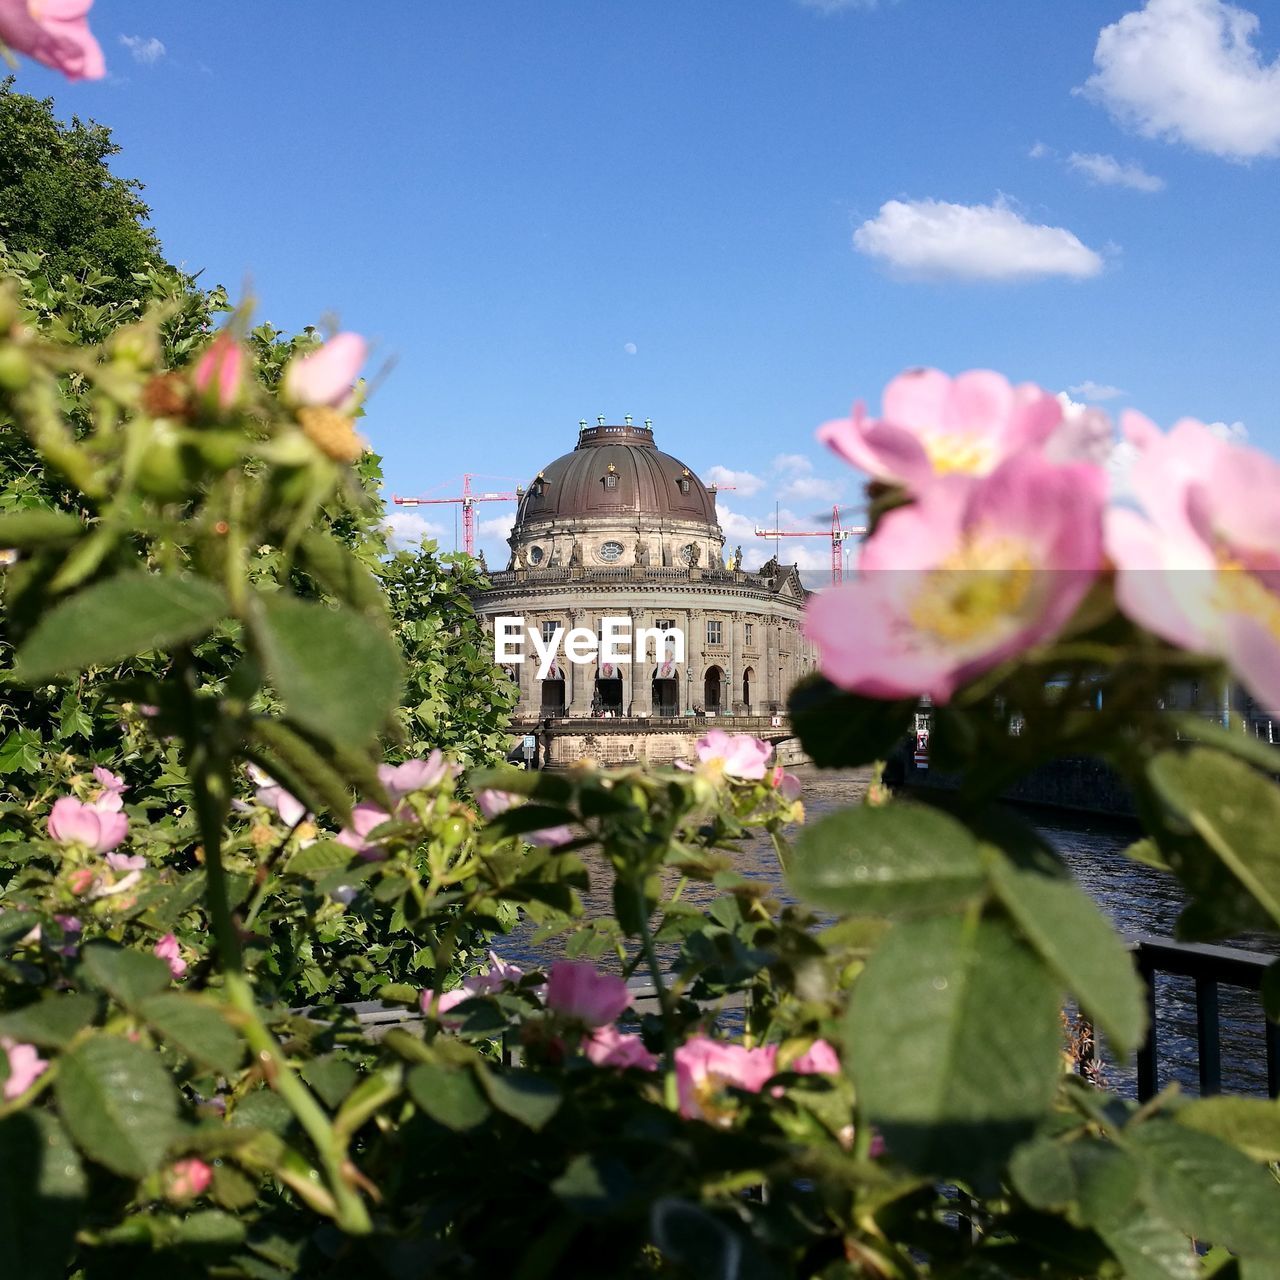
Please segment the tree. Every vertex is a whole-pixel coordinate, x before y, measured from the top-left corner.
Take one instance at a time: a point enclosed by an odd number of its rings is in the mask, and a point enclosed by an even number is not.
[[[120,151],[108,127],[74,117],[68,126],[54,116],[52,99],[39,99],[14,91],[12,76],[0,84],[0,237],[12,252],[36,252],[43,256],[42,272],[55,286],[64,275],[80,276],[88,272],[104,278],[95,286],[99,301],[142,302],[151,288],[135,276],[166,266],[156,233],[147,223],[151,212],[141,197],[142,183],[115,175],[107,162]]]

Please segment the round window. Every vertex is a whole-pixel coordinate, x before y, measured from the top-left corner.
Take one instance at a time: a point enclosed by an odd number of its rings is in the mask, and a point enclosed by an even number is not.
[[[614,540],[603,542],[599,548],[598,554],[600,559],[606,562],[615,562],[621,557],[624,548],[622,543]]]
[[[528,551],[528,557],[531,564],[536,565],[540,564],[543,560],[545,555],[543,548],[535,546]]]
[[[699,549],[696,544],[690,543],[681,548],[679,555],[681,562],[687,565],[693,564],[697,558]]]

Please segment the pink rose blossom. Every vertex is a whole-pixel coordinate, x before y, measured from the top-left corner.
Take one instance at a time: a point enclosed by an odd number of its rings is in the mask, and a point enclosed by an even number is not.
[[[826,1040],[816,1039],[804,1055],[792,1062],[789,1068],[792,1072],[803,1074],[819,1074],[838,1075],[841,1071],[840,1061],[833,1047]]]
[[[337,407],[349,398],[367,354],[367,344],[363,338],[353,333],[345,332],[336,335],[314,351],[294,358],[285,369],[281,391],[286,401],[296,405],[325,405]]]
[[[582,1022],[592,1027],[599,1027],[612,1022],[629,1006],[631,997],[624,980],[618,976],[602,974],[591,964],[562,960],[552,966],[546,988],[545,1001],[548,1008],[570,1019]]]
[[[389,796],[394,801],[414,792],[438,786],[446,777],[457,777],[461,770],[461,766],[446,761],[439,749],[434,749],[425,760],[420,759],[410,760],[398,765],[382,765],[378,767],[378,776]]]
[[[254,798],[257,803],[277,814],[286,826],[292,827],[310,816],[304,804],[276,782],[270,776],[256,766],[251,765],[247,768],[251,778],[257,785]]]
[[[1220,439],[1199,421],[1182,419],[1166,437],[1140,414],[1125,415],[1125,434],[1138,450],[1129,481],[1143,513],[1118,507],[1107,514],[1106,549],[1117,567],[1116,596],[1121,609],[1133,620],[1181,648],[1219,656],[1229,663],[1255,698],[1274,713],[1280,713],[1280,514],[1273,499],[1280,490],[1280,465],[1257,450]]]
[[[491,819],[521,801],[521,797],[510,793],[494,790],[482,790],[475,793],[477,806],[485,819]],[[521,834],[523,839],[534,846],[554,848],[569,842],[574,838],[573,830],[565,824]]]
[[[641,1038],[637,1035],[620,1033],[613,1025],[596,1027],[584,1040],[582,1048],[586,1057],[596,1066],[624,1068],[632,1067],[651,1071],[656,1069],[657,1058],[646,1049]]]
[[[718,765],[727,776],[748,780],[763,780],[767,770],[767,762],[773,751],[773,746],[748,734],[731,734],[719,729],[712,729],[695,743],[698,761]]]
[[[86,18],[93,0],[0,0],[0,42],[63,74],[69,79],[99,79],[106,73],[102,50],[91,33]]]
[[[249,363],[245,349],[232,333],[223,329],[197,360],[193,376],[194,387],[208,407],[217,413],[227,413],[236,408],[245,389]]]
[[[122,812],[105,810],[91,804],[85,804],[70,795],[57,800],[52,807],[48,820],[48,831],[51,838],[62,845],[79,845],[93,853],[104,853],[114,849],[125,839],[128,831],[128,819]]]
[[[753,1048],[717,1041],[704,1036],[694,1036],[676,1049],[675,1059],[680,1111],[686,1118],[701,1118],[717,1123],[727,1123],[730,1116],[722,1095],[727,1086],[750,1092],[758,1092],[776,1072],[776,1046]]]
[[[1061,421],[1063,410],[1055,397],[1030,383],[1013,387],[1001,374],[983,370],[969,371],[953,379],[935,369],[916,369],[900,375],[885,387],[881,419],[868,418],[861,402],[854,406],[851,418],[829,422],[819,429],[818,437],[842,457],[877,480],[920,492],[937,476],[955,473],[980,476],[990,474],[1006,459],[1041,444]]]
[[[808,606],[804,631],[818,648],[822,672],[838,686],[874,698],[901,698],[928,694],[939,704],[973,676],[1054,635],[1067,623],[1102,567],[1102,511],[1106,487],[1105,473],[1090,465],[1055,466],[1031,452],[1009,460],[991,475],[978,479],[956,475],[934,482],[914,504],[889,511],[863,549],[856,581],[817,594]]]
[[[178,979],[184,976],[188,968],[187,962],[182,958],[180,946],[174,934],[170,932],[161,937],[155,945],[153,949],[155,955],[166,962],[173,978]]]
[[[3,1087],[3,1099],[10,1102],[25,1093],[48,1066],[48,1062],[42,1059],[32,1044],[18,1043],[7,1037],[0,1037],[0,1049],[6,1053],[8,1061],[8,1074]]]
[[[108,866],[115,871],[131,871],[144,869],[147,864],[144,855],[127,855],[113,852],[106,855],[105,860]]]
[[[205,1162],[195,1157],[189,1157],[174,1162],[165,1172],[164,1179],[166,1196],[170,1201],[179,1202],[195,1199],[204,1194],[212,1183],[213,1177],[212,1167]]]
[[[773,770],[770,778],[771,786],[778,791],[782,798],[788,801],[794,801],[800,798],[802,793],[802,783],[798,777],[785,771],[781,765],[776,765]]]
[[[94,766],[92,771],[94,779],[99,783],[101,790],[91,803],[98,809],[104,811],[120,811],[123,807],[123,793],[130,789],[121,777],[102,766]]]
[[[465,977],[459,987],[439,995],[438,999],[434,990],[424,990],[420,997],[420,1006],[425,1013],[435,1011],[438,1015],[446,1013],[457,1005],[470,998],[493,993],[507,986],[514,986],[524,977],[524,969],[505,960],[495,952],[489,951],[490,966],[487,971]]]
[[[361,802],[352,809],[351,826],[342,829],[335,838],[336,842],[343,844],[353,849],[366,861],[380,860],[384,855],[376,841],[371,841],[366,838],[376,828],[392,820],[390,814],[370,802]]]

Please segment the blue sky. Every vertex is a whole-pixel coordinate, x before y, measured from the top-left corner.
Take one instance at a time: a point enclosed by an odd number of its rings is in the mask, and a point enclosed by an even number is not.
[[[749,533],[780,501],[792,526],[819,528],[832,500],[856,501],[859,478],[813,443],[813,430],[911,365],[991,368],[1118,409],[1133,404],[1165,424],[1183,413],[1235,425],[1272,452],[1279,444],[1277,332],[1280,117],[1280,13],[1210,0],[1074,0],[1071,4],[940,0],[399,0],[381,5],[97,0],[91,17],[112,72],[107,82],[71,85],[24,63],[18,86],[110,125],[124,149],[118,170],[143,180],[167,254],[235,290],[251,277],[263,317],[289,329],[330,317],[371,337],[395,366],[372,399],[366,431],[385,459],[389,492],[451,494],[470,470],[483,488],[509,487],[573,445],[579,418],[653,418],[658,442],[706,476],[715,467],[748,474],[720,499],[729,540],[765,550]],[[505,562],[504,506],[480,508],[490,564]],[[794,540],[788,549],[816,567],[828,563],[826,544]],[[431,508],[445,547],[454,544],[453,508]]]

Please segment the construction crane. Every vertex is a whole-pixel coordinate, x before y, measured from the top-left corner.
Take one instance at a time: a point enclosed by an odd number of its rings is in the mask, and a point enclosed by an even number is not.
[[[777,529],[767,530],[757,527],[754,534],[758,537],[776,538],[785,537],[830,537],[832,552],[831,567],[832,585],[840,585],[843,575],[843,544],[846,540],[864,535],[868,530],[861,526],[846,528],[841,525],[838,506],[833,505],[831,526],[829,530],[813,531],[790,531]]]
[[[523,486],[517,486],[513,493],[492,492],[472,493],[471,482],[474,473],[463,473],[462,495],[454,497],[409,497],[393,496],[392,501],[399,506],[414,506],[434,504],[461,504],[463,525],[463,549],[468,556],[475,556],[475,504],[482,502],[518,502],[524,494]]]

